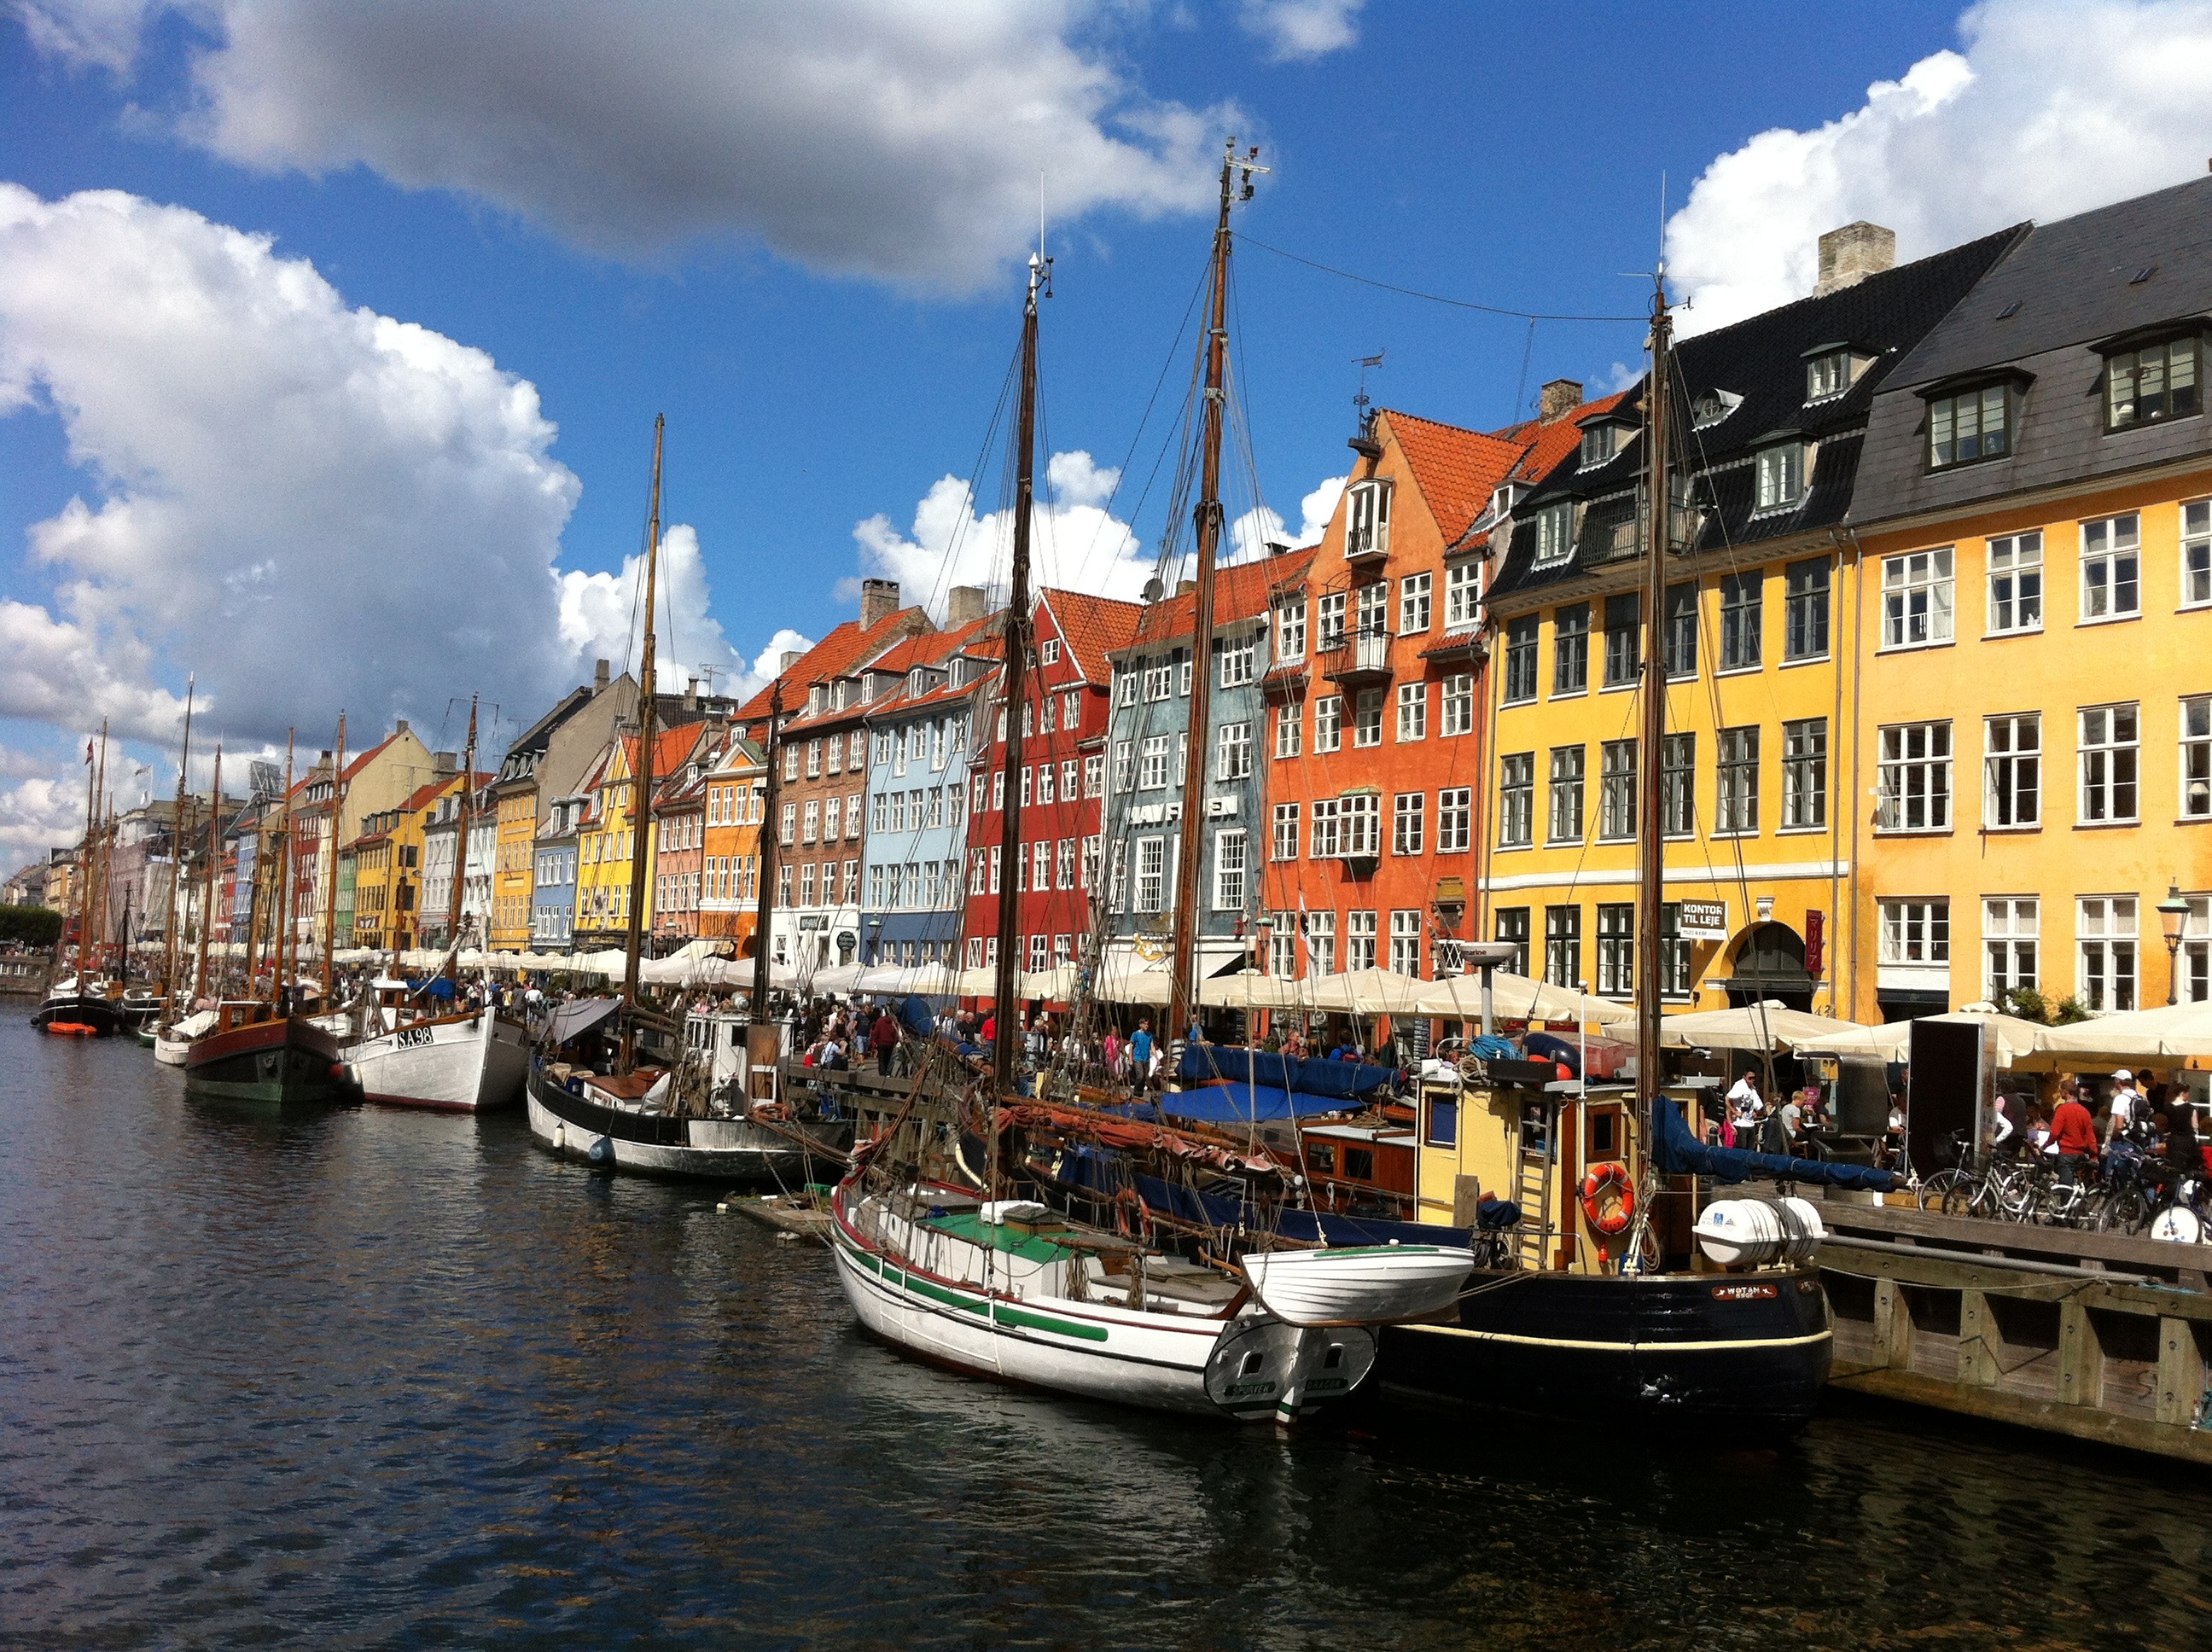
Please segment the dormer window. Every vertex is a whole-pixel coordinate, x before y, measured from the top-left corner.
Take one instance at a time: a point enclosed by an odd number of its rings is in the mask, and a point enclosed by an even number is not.
[[[927,692],[928,685],[928,673],[924,668],[915,667],[908,672],[908,692],[918,695]]]
[[[829,697],[826,685],[817,683],[810,687],[809,695],[809,714],[817,714],[828,708]]]
[[[2192,333],[2107,354],[2107,429],[2118,430],[2201,413],[2201,337]]]
[[[1613,458],[1618,451],[1620,430],[1618,425],[1608,422],[1600,422],[1585,427],[1582,439],[1579,460],[1581,469],[1589,469],[1601,465]]]
[[[1855,348],[1845,342],[1820,344],[1802,353],[1806,366],[1806,403],[1812,404],[1839,397],[1849,390],[1875,358],[1875,352]]]
[[[956,689],[964,687],[967,682],[967,659],[962,656],[956,656],[949,662],[948,673],[949,686]]]
[[[1535,538],[1534,566],[1541,567],[1565,560],[1573,550],[1574,505],[1571,501],[1544,507],[1534,518]]]
[[[1692,402],[1691,409],[1692,428],[1701,431],[1718,425],[1729,416],[1743,402],[1743,396],[1715,387],[1699,393]]]
[[[1795,440],[1779,442],[1759,450],[1756,457],[1756,511],[1761,513],[1794,507],[1802,498],[1805,489],[1805,443]]]
[[[1348,558],[1389,554],[1391,484],[1385,481],[1371,480],[1355,484],[1348,489],[1345,555]]]
[[[2011,452],[2019,385],[2009,381],[1962,387],[1928,397],[1928,468],[1932,471],[2005,457]]]

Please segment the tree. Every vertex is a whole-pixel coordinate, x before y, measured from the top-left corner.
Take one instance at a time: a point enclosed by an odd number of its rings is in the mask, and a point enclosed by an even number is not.
[[[41,906],[0,905],[0,944],[13,942],[32,948],[52,947],[61,937],[64,916],[59,911]]]

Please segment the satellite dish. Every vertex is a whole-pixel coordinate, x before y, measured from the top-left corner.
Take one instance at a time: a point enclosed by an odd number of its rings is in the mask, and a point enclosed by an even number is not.
[[[1164,588],[1163,580],[1156,575],[1146,580],[1142,592],[1143,601],[1149,603],[1158,602],[1163,593]]]

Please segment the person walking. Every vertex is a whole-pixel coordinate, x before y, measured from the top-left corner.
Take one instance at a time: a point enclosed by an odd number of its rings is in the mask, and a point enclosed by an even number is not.
[[[872,1046],[876,1055],[879,1077],[889,1078],[891,1075],[891,1065],[899,1041],[899,1029],[896,1021],[886,1007],[878,1012],[870,1036]]]
[[[1133,1085],[1140,1091],[1148,1089],[1154,1054],[1154,1043],[1148,1019],[1141,1019],[1129,1045]]]

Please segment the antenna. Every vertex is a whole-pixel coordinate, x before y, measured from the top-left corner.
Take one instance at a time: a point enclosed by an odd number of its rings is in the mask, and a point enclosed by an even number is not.
[[[1387,350],[1378,350],[1374,355],[1354,358],[1353,364],[1359,368],[1358,387],[1353,401],[1358,421],[1364,428],[1370,401],[1365,388],[1365,379],[1369,370],[1377,368],[1383,363]]]

